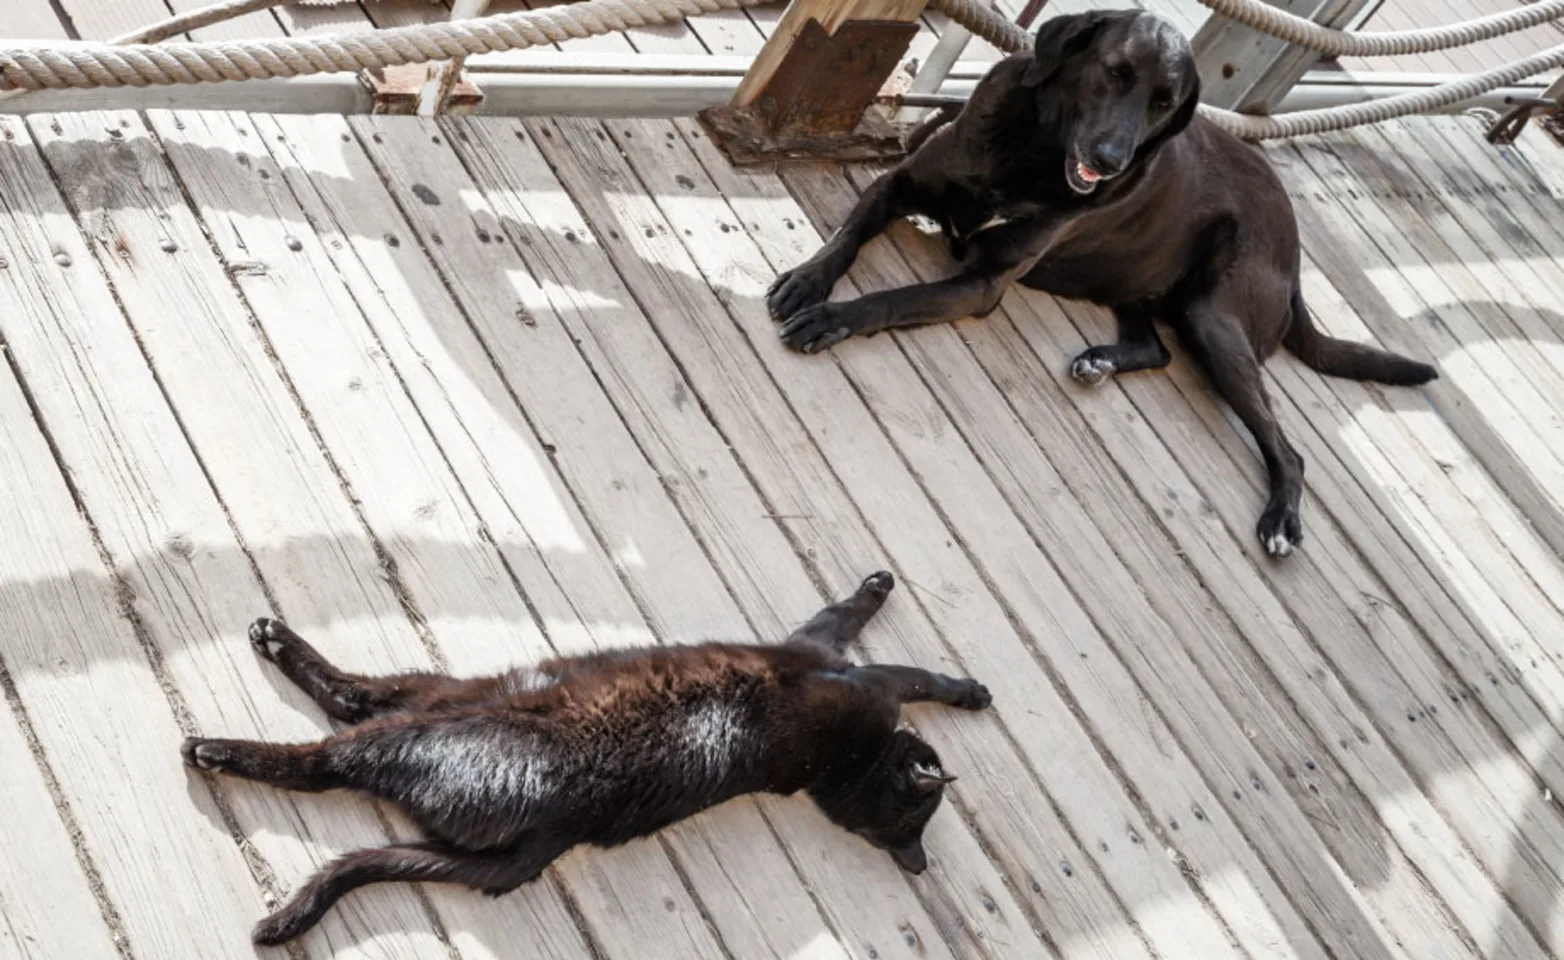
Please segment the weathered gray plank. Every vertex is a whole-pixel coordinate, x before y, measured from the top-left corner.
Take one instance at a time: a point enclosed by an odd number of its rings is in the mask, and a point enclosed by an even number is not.
[[[1144,470],[1150,486],[1142,487],[1143,495],[1148,495],[1170,522],[1183,522],[1190,511],[1189,506],[1221,497],[1225,504],[1241,504],[1233,529],[1241,544],[1249,544],[1252,538],[1248,528],[1253,519],[1244,520],[1247,508],[1242,506],[1253,494],[1241,494],[1235,498],[1229,493],[1208,495],[1205,499],[1191,492],[1179,493],[1166,489],[1178,470],[1165,464],[1153,468],[1144,464],[1159,444],[1147,435],[1142,435],[1118,457],[1125,470],[1140,484],[1139,474]],[[1236,595],[1228,600],[1229,611],[1241,621],[1249,620],[1248,633],[1257,638],[1270,633],[1276,624],[1286,622],[1272,614],[1255,623],[1251,614],[1260,596],[1251,592],[1239,599]],[[1083,409],[1093,420],[1108,424],[1134,424],[1137,420],[1121,411],[1091,410],[1091,404],[1118,397],[1117,388],[1080,399]],[[1236,568],[1230,567],[1220,573],[1213,570],[1205,574],[1205,581],[1222,594],[1231,594],[1233,588],[1254,574],[1242,572],[1245,563]],[[1063,374],[1064,360],[1079,348],[1072,345],[1062,346],[1049,342],[1039,351],[1044,358],[1058,358],[1046,368],[1063,382],[1068,382]],[[1023,326],[1028,335],[1041,340],[1051,325],[1029,319]],[[1197,549],[1200,537],[1196,536],[1180,536],[1180,546],[1194,558],[1206,551]],[[1494,902],[1491,887],[1486,908],[1471,914],[1483,918],[1483,923],[1473,929],[1484,929]],[[1163,434],[1174,436],[1187,431],[1164,419],[1159,418]],[[1055,428],[1052,418],[1034,423],[1034,434],[1040,435]],[[1386,766],[1359,768],[1370,775],[1369,783],[1389,772]],[[1432,845],[1421,838],[1414,843],[1419,857],[1427,856]],[[987,324],[976,324],[968,336],[973,341],[979,340],[987,329]],[[1103,434],[1104,439],[1117,439],[1123,428],[1116,425]],[[1456,844],[1445,848],[1456,854],[1453,863],[1460,864],[1463,856]],[[1213,431],[1229,432],[1229,426],[1224,422],[1204,428]],[[1173,410],[1176,406],[1167,406],[1165,402],[1150,404],[1146,409]],[[1013,296],[1006,304],[1034,299],[1031,295]],[[1372,789],[1370,795],[1378,803],[1383,803],[1382,790]],[[1238,469],[1253,471],[1255,465],[1247,460],[1238,465]],[[1320,706],[1318,694],[1308,699],[1308,705],[1316,709]],[[1523,948],[1528,937],[1522,930],[1516,948]],[[1338,723],[1330,723],[1322,729],[1344,729]],[[1195,457],[1193,462],[1210,464],[1209,458]],[[1230,552],[1233,548],[1216,545],[1216,550]],[[1202,473],[1213,471],[1216,467],[1200,467]],[[1401,818],[1387,816],[1387,821],[1394,823]],[[1072,400],[1081,396],[1078,392],[1071,392]],[[1391,795],[1406,788],[1396,788]],[[1311,679],[1310,687],[1318,683]],[[1462,884],[1452,889],[1464,889]],[[1245,451],[1243,457],[1252,457]]]
[[[1324,516],[1310,519],[1312,548],[1288,564],[1262,566],[1263,572],[1285,586],[1294,616],[1305,625],[1340,677],[1437,799],[1462,837],[1496,876],[1511,873],[1526,880],[1507,884],[1521,911],[1545,937],[1560,881],[1549,864],[1560,839],[1559,813],[1527,802],[1542,789],[1514,746],[1496,734],[1478,701],[1444,709],[1451,691],[1465,686],[1453,667],[1430,650],[1420,622],[1423,612],[1387,602],[1383,576],[1370,571],[1344,532]],[[1177,410],[1186,403],[1204,426],[1178,437],[1195,479],[1223,492],[1206,495],[1236,534],[1252,523],[1252,505],[1262,498],[1258,466],[1243,435],[1230,427],[1232,416],[1215,402],[1187,365],[1175,363],[1164,377],[1128,378],[1123,385],[1144,412]],[[1343,225],[1330,235],[1310,235],[1310,250],[1328,245],[1333,256],[1357,243],[1356,227]],[[1224,455],[1236,468],[1195,470],[1194,464],[1222,463]],[[1240,489],[1229,485],[1239,477],[1245,478]],[[1089,329],[1102,329],[1099,321],[1091,320]]]
[[[599,276],[562,289],[569,280],[540,276],[542,287],[535,286],[529,264],[514,253],[507,227],[514,214],[509,207],[491,207],[499,198],[470,199],[454,210],[447,198],[472,196],[474,187],[449,149],[434,149],[439,127],[392,122],[366,122],[360,129],[369,150],[452,283],[452,288],[539,431],[554,448],[552,454],[602,537],[617,554],[617,563],[658,634],[674,641],[751,632],[662,490],[667,481],[653,473],[576,350],[559,314],[567,308],[612,316],[621,301]],[[731,950],[788,953],[817,938],[820,951],[840,950],[778,846],[761,842],[772,829],[747,802],[727,807],[668,835],[695,888]],[[903,890],[900,910],[883,916],[884,927],[855,927],[853,950],[900,951],[902,911],[919,909],[880,854],[861,889],[879,892],[888,876]],[[834,883],[820,856],[799,855],[793,861],[811,870],[825,900]],[[517,293],[526,304],[528,327],[515,324]],[[485,261],[502,286],[470,266]],[[630,602],[611,594],[607,601],[616,609]],[[798,821],[795,808],[780,819]],[[818,834],[819,821],[809,818],[810,829]]]
[[[1271,715],[1269,723],[1247,718],[1241,729],[1188,656],[1166,646],[1135,640],[1177,633],[1192,648],[1206,647],[1225,624],[1205,610],[1213,601],[1189,574],[1152,516],[1135,516],[1139,498],[1110,465],[1095,469],[1085,464],[1096,444],[1075,415],[1025,348],[1003,343],[1004,314],[958,328],[930,329],[902,338],[902,351],[936,393],[1040,545],[1058,545],[1054,564],[1110,640],[1104,649],[1091,649],[1091,672],[1111,671],[1117,655],[1138,675],[1144,694],[1124,692],[1108,704],[1149,697],[1180,735],[1175,737],[1151,724],[1155,744],[1170,740],[1191,754],[1213,785],[1249,784],[1267,767],[1253,749],[1297,723],[1294,715],[1262,699],[1245,708],[1245,717]],[[1399,942],[1414,956],[1459,949],[1459,942],[1438,922],[1439,907],[1422,895],[1421,885],[1405,883],[1355,892],[1301,812],[1283,793],[1245,789],[1243,801],[1212,800],[1240,825],[1319,936],[1337,952],[1360,956],[1397,953]],[[917,241],[912,230],[897,230],[898,248],[886,244],[863,251],[854,274],[877,287],[918,282],[903,257],[927,280],[947,269],[929,243]],[[771,234],[770,259],[780,268],[812,253],[814,231],[783,231],[767,225],[799,212],[789,203],[766,215],[750,213],[757,234]],[[787,175],[826,223],[836,223],[854,199],[850,192],[829,189],[826,176]],[[1265,867],[1213,844],[1189,845],[1187,830],[1171,836],[1205,875],[1225,861],[1248,875]],[[1286,790],[1318,748],[1296,742],[1267,751],[1274,758],[1266,781]],[[1372,836],[1378,824],[1371,810],[1332,793],[1333,816],[1348,825],[1332,834]],[[1097,728],[1108,742],[1124,741],[1123,718],[1106,709],[1097,712]],[[1071,674],[1068,664],[1089,662],[1058,655],[1055,660],[1073,693],[1094,682]],[[1004,543],[1005,534],[966,530],[967,542]],[[1002,396],[962,343],[981,355],[1004,388]],[[1028,431],[1017,419],[1012,403],[1048,428]],[[1347,864],[1383,854],[1378,841],[1368,851],[1348,851]],[[1163,797],[1173,792],[1165,785],[1142,781],[1144,795]],[[1315,795],[1297,788],[1297,802],[1317,816]],[[873,369],[863,374],[867,395],[880,396]],[[1312,935],[1294,928],[1290,936],[1305,950]],[[1227,682],[1235,689],[1254,688],[1253,679],[1232,677]],[[940,472],[931,459],[919,472],[928,480]],[[1026,586],[1011,582],[1006,595],[1024,597]],[[1080,499],[1068,488],[1072,480],[1087,492]],[[1070,635],[1085,653],[1084,630]],[[1130,777],[1148,764],[1126,762]],[[958,488],[953,483],[943,500],[952,501]],[[1122,564],[1121,555],[1139,568],[1133,572]],[[1067,482],[1050,460],[1071,474]]]
[[[223,822],[223,813],[205,787],[190,783],[189,800],[171,804],[169,794],[190,781],[177,752],[182,733],[129,621],[121,616],[120,584],[110,577],[16,381],[8,373],[0,386],[0,484],[9,494],[0,498],[0,591],[0,630],[6,638],[5,662],[22,701],[134,950],[148,956],[178,956],[198,941],[206,957],[249,956],[248,926],[262,909],[261,894]],[[30,362],[15,346],[24,329],[92,316],[119,323],[117,309],[19,120],[0,117],[0,191],[5,197],[0,243],[10,267],[0,273],[0,328],[25,372]],[[50,427],[64,431],[105,397],[76,391],[62,379],[31,375],[30,394],[40,408],[58,411]],[[60,353],[31,353],[32,360],[46,365],[74,363],[71,354],[91,348],[77,341]]]
[[[568,325],[582,325],[577,339],[655,467],[663,475],[754,627],[772,638],[785,633],[821,601],[821,595],[778,525],[782,511],[764,501],[751,486],[728,443],[701,412],[675,358],[665,352],[636,295],[623,281],[539,152],[519,141],[520,123],[464,123],[457,143],[496,208],[511,215],[511,229],[520,235],[523,253],[550,282],[546,287]],[[847,860],[834,853],[843,846],[820,832],[814,816],[801,817],[769,800],[764,804],[824,907],[845,930],[891,942],[938,924],[957,952],[971,951],[980,938],[1020,944],[1032,935],[1019,907],[1013,905],[973,840],[949,820],[932,826],[927,842],[950,869],[948,882],[919,884],[933,921],[926,919],[906,883],[882,854],[854,846]],[[884,564],[876,550],[829,576],[836,594],[851,588],[863,574]],[[585,290],[623,305],[621,311],[604,311],[572,292]],[[668,602],[648,596],[649,607]]]
[[[6,774],[0,781],[0,808],[6,813],[6,856],[0,859],[0,956],[9,960],[46,960],[51,957],[112,957],[116,950],[115,939],[93,894],[58,809],[10,704],[0,711],[0,767]],[[32,419],[30,411],[19,404],[6,411]],[[20,424],[15,429],[23,431],[31,424]]]
[[[685,288],[686,309],[652,314],[692,375],[699,371],[698,391],[715,415],[744,415],[724,430],[730,441],[747,449],[752,437],[788,429],[781,412],[790,405],[813,430],[813,443],[827,446],[826,461],[809,458],[822,478],[802,485],[786,480],[806,463],[795,453],[780,471],[758,455],[745,458],[779,510],[809,514],[815,507],[798,493],[818,494],[835,488],[829,476],[840,477],[888,554],[913,582],[939,590],[940,599],[924,605],[960,662],[994,686],[1001,716],[1034,771],[1068,770],[1071,775],[1047,776],[1045,789],[1096,847],[1106,843],[1114,853],[1099,857],[1130,907],[1144,923],[1143,904],[1155,899],[1183,900],[1182,884],[1161,872],[1165,859],[1143,860],[1134,842],[1123,842],[1127,829],[1150,835],[1141,813],[1115,797],[1121,789],[1074,722],[1062,725],[1052,718],[1069,713],[1005,620],[999,606],[912,478],[835,368],[782,354],[754,297],[769,279],[747,258],[736,258],[730,248],[748,241],[715,211],[695,215],[730,228],[726,240],[720,227],[703,231],[703,262],[695,261],[678,238],[694,233],[689,223],[669,222],[619,155],[636,137],[623,137],[615,148],[594,143],[595,130],[576,123],[561,124],[557,135],[542,143],[582,206],[622,272],[644,302],[659,301]],[[1186,922],[1201,915],[1192,909],[1177,932],[1153,922],[1152,941],[1166,940],[1169,949],[1226,950],[1226,936]],[[979,795],[969,801],[980,829],[998,829],[988,819],[1004,812],[1012,797]],[[659,165],[663,154],[680,149],[670,124],[639,128],[662,131],[666,145],[635,149],[629,160]],[[656,192],[685,196],[690,190],[671,175],[657,180]],[[678,282],[689,275],[702,277],[723,295],[719,300],[704,285]],[[711,344],[747,363],[710,359]],[[1036,878],[1030,863],[1014,879],[1020,885]],[[764,333],[759,350],[749,343],[752,324]],[[1050,760],[1028,756],[1046,740]],[[812,535],[846,535],[835,525]],[[752,372],[755,356],[771,376]],[[685,209],[712,204],[694,196]],[[789,445],[808,447],[812,440],[802,435]],[[1004,708],[1006,703],[1030,703],[1030,709]],[[1048,717],[1048,734],[1032,726]],[[925,660],[941,655],[930,650],[914,655]],[[743,394],[725,393],[744,380]],[[996,757],[981,762],[1014,764]]]
[[[292,390],[305,405],[309,430],[326,443],[335,470],[317,478],[355,497],[375,541],[369,541],[353,515],[341,518],[358,528],[356,537],[340,548],[363,559],[359,562],[310,570],[307,557],[298,557],[301,578],[345,575],[329,591],[350,596],[367,588],[354,580],[391,581],[389,643],[364,643],[347,664],[367,672],[390,672],[421,651],[423,668],[431,661],[398,609],[408,605],[422,627],[441,639],[455,635],[472,644],[538,654],[538,630],[477,532],[436,449],[412,446],[420,424],[382,350],[375,345],[362,317],[250,123],[240,115],[157,115],[153,119],[181,182],[167,188],[186,191],[208,222],[225,261],[208,260],[204,269],[221,278],[226,264],[239,289],[223,288],[221,309],[200,319],[211,331],[187,337],[244,343],[246,353],[273,354],[286,369],[286,383],[268,370],[266,391]],[[499,902],[444,886],[428,890],[438,913],[459,922],[475,955],[496,955],[519,949],[541,956],[576,957],[587,951],[551,883],[532,884]],[[435,651],[443,657],[461,667],[460,649],[448,644]],[[405,895],[406,889],[389,886],[386,895]],[[298,459],[301,450],[281,454]]]
[[[1213,829],[1172,835],[1156,822],[1195,803],[1218,804],[1212,788],[1199,775],[1154,709],[1126,717],[1122,704],[1145,699],[1071,589],[1059,579],[1060,558],[1047,556],[1021,525],[966,446],[963,438],[916,374],[892,351],[841,351],[840,364],[950,525],[1012,617],[1027,625],[1027,637],[1047,661],[1050,673],[1033,675],[1033,709],[1047,716],[1053,706],[1042,692],[1050,682],[1068,691],[1070,709],[1090,723],[1101,748],[1109,751],[1133,791],[1151,806],[1159,841],[1187,863],[1188,872],[1203,877],[1202,890],[1245,948],[1298,956],[1324,955],[1272,882],[1241,833],[1229,820],[1209,821]],[[733,242],[717,229],[700,201],[684,200],[683,180],[703,176],[697,160],[687,151],[627,151],[645,183],[705,271],[749,277],[773,268],[755,244]],[[845,206],[853,199],[851,188],[829,172],[801,172],[786,177],[831,193]],[[962,347],[948,327],[919,339],[935,363]],[[790,202],[779,209],[752,214],[752,224],[801,216]],[[731,296],[752,310],[752,298],[766,285],[749,283],[747,291],[734,282]],[[668,124],[636,124],[636,131],[666,130]],[[789,231],[802,242],[807,230]],[[968,399],[981,405],[981,392]]]
[[[124,319],[115,312],[89,317],[68,316],[18,329],[11,339],[23,370],[61,380],[62,392],[40,392],[40,406],[60,424],[54,440],[75,475],[78,491],[136,598],[136,611],[197,730],[205,734],[305,740],[321,735],[319,713],[254,655],[245,628],[271,606],[210,482]],[[282,574],[273,585],[284,610],[309,620],[318,614],[277,563],[264,556],[274,543],[331,539],[314,501],[341,499],[301,422],[282,452],[269,447],[264,424],[237,418],[242,411],[265,419],[296,414],[284,407],[252,408],[245,382],[276,380],[259,343],[248,344],[248,319],[144,125],[131,114],[73,114],[32,120],[34,134],[80,225],[153,360],[172,372],[177,396],[202,383],[194,368],[228,375],[216,408],[226,441],[215,438],[210,421],[192,409],[185,426],[211,443],[202,450],[224,480],[238,474],[251,482],[228,487],[226,509],[245,522],[245,537],[267,573]],[[211,783],[230,806],[251,850],[288,886],[301,879],[336,851],[388,842],[368,804],[343,798],[296,800],[277,790],[230,780]],[[392,889],[386,897],[352,898],[331,914],[314,944],[321,955],[432,955],[444,952],[411,891]],[[271,454],[317,461],[317,485],[289,504],[273,499],[291,490]],[[94,416],[77,416],[70,395],[103,396]],[[238,323],[242,337],[212,337],[225,311]],[[352,538],[351,517],[341,503],[339,531]],[[278,523],[270,528],[254,522],[255,504]],[[322,579],[322,592],[352,589],[342,581]],[[331,567],[295,574],[330,578]],[[80,355],[70,366],[42,359]],[[188,354],[164,349],[176,336]],[[227,365],[247,354],[249,365],[235,370]],[[91,343],[91,351],[75,354],[72,343]],[[401,616],[392,599],[384,612]]]

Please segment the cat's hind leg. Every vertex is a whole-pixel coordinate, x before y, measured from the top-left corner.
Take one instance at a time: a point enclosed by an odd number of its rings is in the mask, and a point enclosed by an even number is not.
[[[537,837],[511,847],[470,852],[435,840],[354,851],[322,868],[281,908],[260,922],[252,933],[255,944],[278,946],[310,930],[342,896],[360,887],[381,882],[441,882],[462,884],[496,897],[538,877],[552,861],[569,849],[569,845],[550,838]]]
[[[369,677],[352,674],[335,667],[311,645],[280,621],[261,617],[249,629],[250,642],[260,656],[276,665],[286,677],[307,694],[329,716],[344,723],[355,724],[436,699],[443,694],[460,690],[464,681],[442,675],[423,673],[407,673],[382,677]]]
[[[887,571],[879,571],[865,578],[851,597],[825,607],[789,636],[787,643],[810,643],[826,647],[837,653],[843,653],[847,646],[855,641],[863,628],[884,603],[895,584],[895,577]]]

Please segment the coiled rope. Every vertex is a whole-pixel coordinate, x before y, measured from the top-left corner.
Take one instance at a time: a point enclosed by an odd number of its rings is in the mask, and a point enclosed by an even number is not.
[[[585,0],[551,8],[353,34],[221,42],[89,44],[0,49],[0,93],[47,89],[164,85],[290,77],[418,63],[549,44],[676,21],[706,13],[760,5],[772,0]],[[1296,45],[1330,55],[1377,56],[1424,52],[1473,43],[1564,17],[1564,0],[1551,0],[1446,27],[1383,33],[1353,33],[1322,27],[1254,0],[1199,0],[1219,14]],[[1564,47],[1560,45],[1507,66],[1425,90],[1374,101],[1268,117],[1252,117],[1202,105],[1201,111],[1209,120],[1244,139],[1267,140],[1335,130],[1443,108],[1564,64]],[[980,0],[931,0],[929,6],[1007,53],[1029,49],[1031,36]],[[204,23],[275,4],[265,0],[227,0],[220,11],[202,10],[186,16],[176,32],[166,22],[122,39],[160,38],[188,28],[201,16]]]

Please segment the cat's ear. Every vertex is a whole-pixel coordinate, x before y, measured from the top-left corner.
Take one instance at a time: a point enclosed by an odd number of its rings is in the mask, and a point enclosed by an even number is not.
[[[936,764],[915,763],[911,766],[909,774],[915,788],[921,793],[929,793],[957,779],[955,775],[946,774],[941,767]]]

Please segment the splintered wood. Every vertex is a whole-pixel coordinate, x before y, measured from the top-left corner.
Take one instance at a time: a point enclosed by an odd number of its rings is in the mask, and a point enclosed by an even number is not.
[[[959,778],[926,834],[931,868],[915,878],[796,798],[743,798],[623,849],[574,851],[537,882],[497,900],[449,886],[378,885],[346,897],[298,947],[309,958],[1038,958],[1069,960],[1563,958],[1564,734],[1564,153],[1534,133],[1496,152],[1470,119],[1415,119],[1269,149],[1299,209],[1306,294],[1322,328],[1438,362],[1443,378],[1418,392],[1326,379],[1281,354],[1266,369],[1277,416],[1308,463],[1305,547],[1282,564],[1263,557],[1251,529],[1265,474],[1246,436],[1188,361],[1087,392],[1069,380],[1068,358],[1112,332],[1104,311],[1016,289],[990,318],[848,342],[822,358],[788,353],[762,303],[766,286],[834,230],[877,169],[733,170],[695,122],[303,117],[153,112],[0,119],[0,607],[1,957],[250,957],[250,925],[333,855],[413,834],[399,814],[355,796],[298,796],[187,772],[177,749],[188,734],[307,740],[331,729],[322,714],[248,647],[249,621],[278,614],[350,670],[481,670],[634,644],[778,638],[873,569],[893,569],[903,584],[865,635],[859,656],[978,676],[997,696],[989,714],[907,711]],[[951,270],[940,244],[901,225],[867,247],[837,297],[935,278]],[[615,37],[627,49],[756,51],[773,15]],[[84,33],[140,25],[146,3],[77,19]],[[411,13],[371,4],[385,24]]]

